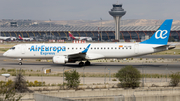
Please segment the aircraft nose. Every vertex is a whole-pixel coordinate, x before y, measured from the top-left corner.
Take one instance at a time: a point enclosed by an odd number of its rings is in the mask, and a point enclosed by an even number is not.
[[[3,55],[3,56],[7,56],[7,52],[6,51]]]

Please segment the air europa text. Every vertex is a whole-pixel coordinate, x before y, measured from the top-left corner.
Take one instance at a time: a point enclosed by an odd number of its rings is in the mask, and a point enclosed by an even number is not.
[[[57,51],[58,54],[60,51],[66,51],[66,47],[64,46],[47,46],[43,45],[39,46],[35,45],[32,45],[30,49],[30,51],[35,51],[48,52],[50,51],[55,52]]]

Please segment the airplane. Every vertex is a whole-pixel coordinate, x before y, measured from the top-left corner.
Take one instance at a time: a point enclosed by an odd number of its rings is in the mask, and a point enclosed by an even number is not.
[[[33,41],[35,39],[31,38],[22,38],[19,34],[19,40],[24,41]]]
[[[74,37],[69,30],[68,34],[69,32],[69,37],[73,39],[74,40],[83,40],[92,41],[92,38],[90,37]]]
[[[78,61],[79,61],[79,66],[87,65],[91,65],[90,60],[104,59],[116,59],[114,58],[120,59],[133,57],[145,55],[149,54],[163,51],[168,50],[175,48],[175,46],[171,47],[172,46],[167,44],[169,38],[170,32],[171,27],[173,19],[168,19],[163,22],[163,23],[159,28],[152,36],[151,38],[142,42],[134,43],[88,43],[81,44],[69,43],[61,43],[63,44],[57,43],[51,43],[21,44],[16,45],[8,50],[2,55],[4,56],[12,58],[19,58],[19,65],[22,65],[22,60],[25,59],[52,59],[53,63],[55,64],[59,64],[74,63]],[[82,61],[86,61],[85,63]]]
[[[0,40],[8,41],[12,41],[16,40],[16,37],[8,37],[0,36]]]

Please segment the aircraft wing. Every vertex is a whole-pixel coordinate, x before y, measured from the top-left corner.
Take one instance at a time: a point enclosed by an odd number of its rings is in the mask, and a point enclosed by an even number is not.
[[[72,59],[73,60],[84,60],[86,56],[86,54],[88,51],[91,44],[89,44],[86,48],[86,49],[80,52],[71,53],[69,54],[64,54],[69,57],[68,58]]]

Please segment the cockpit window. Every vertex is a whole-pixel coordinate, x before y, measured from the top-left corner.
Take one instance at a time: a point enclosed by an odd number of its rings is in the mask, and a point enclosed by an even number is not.
[[[14,50],[15,48],[16,47],[12,47],[11,49],[10,47],[10,50]]]

